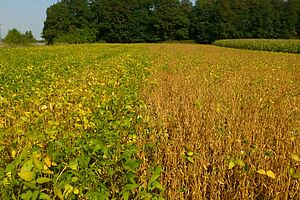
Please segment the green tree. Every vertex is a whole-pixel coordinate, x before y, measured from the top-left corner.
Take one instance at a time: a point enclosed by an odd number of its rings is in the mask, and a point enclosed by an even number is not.
[[[9,30],[5,38],[4,37],[4,42],[10,45],[30,45],[32,43],[36,42],[36,40],[32,34],[32,32],[30,31],[26,31],[25,34],[23,34],[15,28],[10,30]]]
[[[48,8],[46,14],[47,16],[45,21],[42,35],[44,39],[50,43],[50,44],[54,42],[54,39],[65,34],[69,33],[69,28],[71,24],[71,22],[69,10],[67,6],[64,2],[59,2],[55,4],[54,4]]]
[[[63,0],[55,4],[54,4],[47,9],[47,15],[43,30],[43,36],[49,43],[53,43],[55,41],[74,43],[92,42],[95,41],[95,33],[94,28],[90,22],[92,19],[92,14],[89,5],[89,1],[85,0]]]
[[[26,31],[24,35],[23,36],[24,40],[27,41],[31,43],[35,43],[36,41],[36,40],[33,35],[32,32],[33,31]]]
[[[210,21],[211,11],[210,13],[211,7],[211,2],[208,0],[197,0],[195,4],[193,12],[192,25],[192,35],[195,40],[200,43],[208,43],[212,41],[213,40],[211,37],[209,30],[210,25]]]
[[[168,40],[174,40],[187,39],[188,35],[188,32],[190,23],[188,18],[185,14],[181,8],[180,2],[177,0],[155,0],[154,3],[153,11],[154,19],[154,28],[158,37],[163,41]]]
[[[13,29],[8,31],[8,32],[5,38],[4,37],[4,42],[8,44],[16,45],[24,43],[23,42],[23,38],[21,33],[15,28]]]

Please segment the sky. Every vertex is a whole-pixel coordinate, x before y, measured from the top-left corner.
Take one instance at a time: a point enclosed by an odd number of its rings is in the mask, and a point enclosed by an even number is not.
[[[1,35],[3,39],[7,33],[7,31],[11,29],[16,28],[23,33],[27,31],[31,30],[36,39],[41,39],[41,35],[43,26],[46,16],[46,9],[53,4],[57,2],[57,0],[0,0],[0,19],[1,29]]]
[[[57,2],[57,0],[0,0],[0,14],[1,34],[1,38],[4,38],[6,35],[8,30],[15,28],[17,28],[20,32],[25,33],[25,31],[32,31],[32,32],[36,39],[41,39],[41,35],[44,23],[46,16],[46,9],[50,6]]]

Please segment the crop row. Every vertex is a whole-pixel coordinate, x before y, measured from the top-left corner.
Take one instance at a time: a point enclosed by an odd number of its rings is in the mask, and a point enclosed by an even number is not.
[[[286,40],[280,39],[282,40],[276,39],[230,39],[226,40],[218,40],[212,43],[215,45],[223,47],[227,47],[240,49],[257,50],[270,51],[277,52],[298,53],[300,53],[300,40]]]

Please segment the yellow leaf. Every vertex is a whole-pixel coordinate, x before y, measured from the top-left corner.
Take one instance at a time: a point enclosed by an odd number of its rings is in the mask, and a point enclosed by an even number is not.
[[[41,171],[43,172],[41,173],[50,174],[48,175],[53,175],[54,173],[54,172],[50,170],[45,169]]]
[[[14,158],[16,155],[16,151],[14,150],[12,150],[11,153],[12,158]]]
[[[20,170],[22,172],[28,172],[32,170],[33,165],[33,161],[31,158],[30,160],[26,161],[23,165]]]
[[[266,173],[266,171],[262,169],[260,169],[256,172],[263,175],[267,174]]]
[[[76,187],[73,191],[74,194],[79,194],[79,191]]]
[[[219,104],[217,104],[216,108],[216,112],[219,113],[221,112],[221,105]]]
[[[34,164],[37,169],[42,170],[43,168],[43,163],[37,158],[33,158]]]
[[[296,161],[299,162],[300,161],[300,157],[298,155],[294,154],[290,156],[292,157],[291,158]]]
[[[23,172],[19,172],[18,174],[21,178],[22,179],[28,182],[29,182],[35,179],[36,174],[34,172],[30,172],[24,171]]]
[[[48,108],[47,105],[44,105],[40,108],[43,110],[47,109]]]
[[[60,198],[62,200],[64,199],[63,195],[60,189],[56,188],[54,188],[54,192],[56,196]]]
[[[235,165],[237,163],[233,162],[235,161],[231,159],[229,163],[229,169],[232,169]]]
[[[276,179],[276,177],[275,173],[270,170],[269,169],[266,173],[267,176],[271,178]]]
[[[72,170],[77,171],[78,171],[78,165],[77,161],[71,161],[69,164],[69,166]]]
[[[45,164],[49,167],[51,167],[51,163],[52,165],[51,159],[47,156],[44,160]]]
[[[236,159],[235,162],[237,164],[241,166],[241,167],[245,167],[245,163],[240,159]]]
[[[65,185],[65,190],[63,194],[66,198],[73,190],[73,186],[72,186],[68,184]]]
[[[292,142],[296,140],[296,137],[294,136],[293,135],[290,139]]]

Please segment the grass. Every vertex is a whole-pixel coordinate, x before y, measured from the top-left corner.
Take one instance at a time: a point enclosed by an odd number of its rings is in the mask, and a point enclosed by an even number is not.
[[[297,199],[299,195],[300,151],[299,140],[300,122],[299,55],[237,50],[206,45],[186,44],[139,44],[125,45],[96,44],[94,45],[73,45],[46,47],[0,49],[0,129],[1,133],[0,152],[0,184],[1,198],[44,199],[50,198],[65,199],[158,199],[242,199]]]
[[[233,39],[229,39],[227,40],[219,40],[214,42],[213,44],[218,46],[225,47],[235,48],[240,49],[257,50],[270,51],[277,52],[296,53],[300,53],[300,40],[296,40],[288,39],[290,40],[284,39]]]

